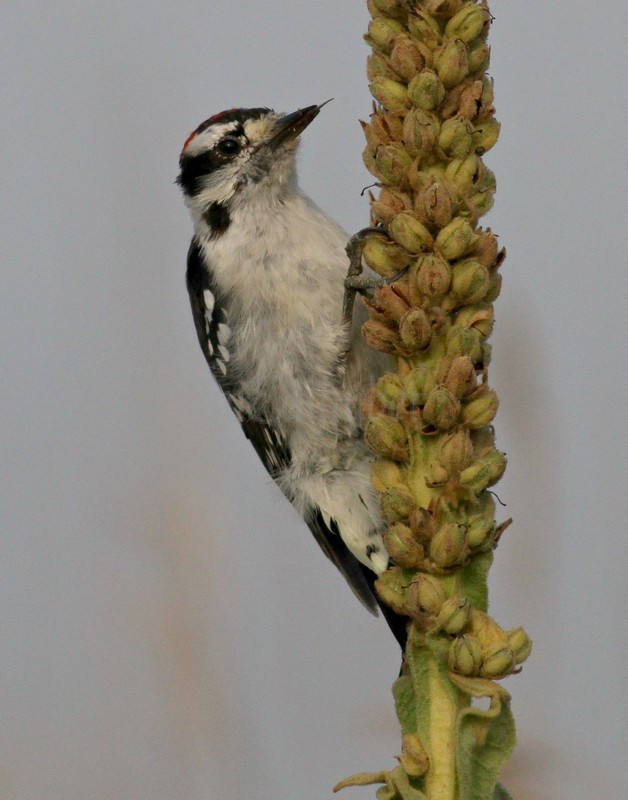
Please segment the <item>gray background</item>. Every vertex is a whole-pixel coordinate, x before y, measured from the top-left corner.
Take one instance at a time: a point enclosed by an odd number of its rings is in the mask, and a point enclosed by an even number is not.
[[[267,104],[286,110],[336,97],[305,135],[299,164],[302,185],[350,231],[365,225],[368,204],[359,191],[371,180],[361,164],[362,135],[356,119],[369,114],[361,36],[368,20],[363,2],[120,2],[4,2],[0,8],[2,193],[2,528],[0,566],[2,704],[0,794],[4,800],[213,800],[220,798],[322,800],[336,781],[354,771],[392,767],[399,746],[389,689],[398,667],[398,652],[384,624],[365,614],[258,464],[210,377],[195,339],[182,275],[191,226],[173,181],[182,140],[202,119],[226,107]],[[499,178],[497,204],[487,220],[509,250],[497,313],[491,381],[499,391],[498,445],[509,454],[509,468],[497,491],[515,520],[500,545],[491,579],[492,612],[504,626],[526,625],[537,650],[521,675],[507,680],[518,724],[519,746],[504,778],[519,800],[628,797],[625,773],[626,360],[625,59],[626,4],[618,0],[508,3],[495,0],[492,46],[501,141],[487,159]],[[367,789],[346,791],[347,800],[374,796]]]

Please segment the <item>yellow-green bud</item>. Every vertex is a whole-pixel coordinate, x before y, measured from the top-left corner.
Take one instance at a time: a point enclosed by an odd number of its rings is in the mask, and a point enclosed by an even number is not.
[[[477,394],[464,404],[462,410],[462,421],[469,429],[477,429],[482,428],[493,420],[497,412],[499,402],[496,394],[493,390],[486,387],[481,387]]]
[[[407,90],[405,85],[397,81],[390,78],[380,76],[373,79],[369,86],[372,96],[385,108],[390,111],[399,113],[405,111],[408,104]]]
[[[396,522],[390,526],[384,537],[384,544],[389,555],[397,565],[403,568],[418,568],[424,563],[424,552],[423,547],[419,544],[410,527],[401,522]]]
[[[515,665],[522,664],[528,657],[532,648],[532,642],[522,626],[511,630],[506,633],[509,645],[513,652]]]
[[[402,394],[403,388],[402,380],[398,375],[391,373],[387,373],[379,379],[375,387],[375,396],[379,404],[384,408],[388,410],[392,410],[396,409]]]
[[[439,430],[447,430],[457,423],[461,408],[460,401],[450,392],[446,389],[437,387],[430,392],[423,409],[422,415],[424,424],[432,426]]]
[[[448,262],[437,255],[429,254],[422,257],[412,266],[409,281],[411,287],[416,287],[417,292],[421,295],[436,298],[442,297],[449,289],[451,282],[451,268]]]
[[[450,645],[448,657],[448,666],[452,671],[465,676],[469,676],[477,674],[481,663],[481,649],[480,644],[476,637],[470,634],[466,634],[454,639]]]
[[[407,375],[404,382],[406,403],[407,407],[414,407],[423,406],[433,386],[433,379],[429,370],[424,365],[418,365]]]
[[[376,167],[383,182],[404,188],[408,185],[408,171],[412,163],[412,159],[408,152],[403,145],[396,143],[390,143],[378,147],[375,156]]]
[[[408,311],[400,323],[399,330],[401,341],[410,353],[425,349],[430,343],[432,334],[432,330],[430,322],[425,312],[421,309],[417,308],[413,308]]]
[[[441,30],[439,24],[430,14],[416,8],[408,17],[408,28],[412,36],[426,44],[432,51],[441,43],[442,37]]]
[[[407,312],[409,308],[409,304],[406,298],[402,295],[400,291],[395,291],[395,284],[390,284],[376,288],[374,294],[374,307],[387,318],[394,321],[398,324],[401,319]]]
[[[452,275],[452,290],[462,303],[468,304],[475,303],[483,299],[488,289],[489,283],[489,274],[487,268],[473,259],[468,259],[453,266]]]
[[[399,465],[389,459],[379,458],[372,463],[370,468],[371,481],[376,491],[380,493],[391,487],[403,484],[403,477]]]
[[[477,38],[472,42],[468,44],[468,70],[469,74],[474,74],[479,72],[483,72],[488,68],[490,60],[490,48],[486,43],[483,38]]]
[[[423,0],[422,4],[428,13],[445,17],[451,17],[459,11],[463,4],[463,0]]]
[[[474,132],[472,125],[468,120],[455,117],[446,120],[442,123],[438,140],[439,146],[446,156],[454,158],[465,158],[471,151],[474,145],[474,139],[471,137]]]
[[[404,734],[402,738],[402,755],[398,758],[401,764],[407,774],[413,777],[419,777],[425,774],[429,767],[429,759],[418,734],[414,733]]]
[[[444,181],[435,180],[421,189],[417,194],[415,207],[417,215],[420,220],[430,225],[435,225],[441,228],[446,225],[451,221],[453,211],[454,201],[452,194],[447,185]]]
[[[446,347],[448,355],[457,356],[469,356],[472,360],[474,364],[478,362],[482,355],[482,348],[479,333],[473,329],[455,326],[449,330],[446,340]]]
[[[408,519],[415,506],[413,495],[407,487],[403,485],[398,485],[388,489],[381,495],[380,500],[382,512],[386,520],[391,523]]]
[[[443,44],[436,54],[434,66],[439,77],[443,84],[447,88],[452,88],[463,80],[469,72],[469,61],[467,47],[461,39],[450,39]]]
[[[467,201],[467,207],[469,212],[475,220],[489,212],[494,203],[494,192],[491,190],[486,190],[472,195]]]
[[[397,613],[403,615],[406,613],[406,582],[401,571],[398,567],[390,567],[380,575],[375,582],[375,587],[377,594],[383,602]]]
[[[502,476],[506,467],[506,458],[504,454],[498,451],[494,451],[478,459],[460,473],[460,484],[465,488],[469,489],[477,494],[496,483]]]
[[[474,3],[468,3],[456,14],[449,20],[445,28],[445,35],[450,38],[457,38],[461,39],[465,42],[470,42],[481,34],[483,30],[488,18],[486,9]]]
[[[497,141],[500,129],[500,124],[493,115],[476,126],[472,134],[473,146],[480,155],[492,148]]]
[[[443,255],[446,259],[453,260],[457,259],[464,255],[470,250],[474,243],[474,234],[473,229],[468,220],[461,217],[456,217],[438,233],[434,245],[435,249]]]
[[[473,456],[473,445],[468,431],[458,430],[443,440],[440,447],[439,460],[449,475],[453,475],[463,470],[471,463]]]
[[[443,568],[448,568],[463,562],[468,554],[468,548],[464,526],[453,523],[447,523],[439,528],[430,543],[429,552],[432,559],[437,566]]]
[[[407,434],[402,424],[396,420],[383,415],[375,415],[368,420],[365,431],[365,437],[367,442],[374,451],[379,454],[397,461],[407,461],[409,454],[408,449]]]
[[[409,613],[414,615],[422,613],[421,612],[436,616],[446,599],[446,592],[438,579],[430,575],[419,573],[412,581],[407,592],[407,609]]]
[[[445,170],[445,175],[456,191],[459,197],[463,197],[470,193],[473,189],[482,168],[481,162],[476,155],[472,153],[463,159],[453,159],[447,166]]]
[[[448,634],[456,634],[460,633],[467,623],[469,619],[470,611],[470,604],[468,598],[463,595],[457,594],[448,598],[442,605],[437,618],[439,626]]]
[[[365,41],[374,49],[387,54],[391,51],[394,41],[395,36],[403,32],[403,25],[399,22],[388,17],[376,16],[370,23],[368,27],[368,32],[364,37]]]
[[[408,89],[408,98],[413,105],[425,111],[433,111],[443,102],[446,92],[445,88],[435,72],[430,69],[424,69],[409,82]]]
[[[492,537],[495,527],[493,520],[485,517],[476,517],[468,521],[467,530],[467,538],[469,545],[472,549],[476,549],[491,543]]]
[[[455,356],[445,376],[444,385],[457,398],[462,399],[476,389],[476,371],[472,359],[468,356]]]
[[[367,76],[369,81],[373,81],[376,77],[384,77],[396,80],[398,77],[391,67],[387,58],[380,53],[374,52],[367,58]]]
[[[400,341],[398,334],[393,328],[379,320],[367,320],[362,327],[362,334],[370,347],[381,352],[392,353],[397,351]]]
[[[407,251],[414,254],[426,249],[431,246],[433,239],[428,229],[417,219],[410,213],[400,213],[390,222],[388,230],[391,237],[397,242]]]
[[[401,35],[396,37],[390,57],[390,63],[395,72],[407,82],[415,76],[426,66],[427,58],[429,58],[429,51],[425,52],[427,48],[422,43],[418,42],[408,35]]]
[[[408,152],[424,157],[432,151],[436,143],[438,137],[439,125],[438,119],[433,113],[419,109],[414,109],[408,113],[405,119],[403,127],[403,136]]]
[[[510,673],[514,665],[514,655],[510,647],[505,646],[498,642],[495,642],[482,649],[482,660],[480,672],[484,677],[491,678],[498,678]]]
[[[491,335],[494,321],[494,312],[492,306],[487,302],[478,304],[467,306],[457,313],[455,320],[455,325],[476,329],[482,338],[486,338]]]
[[[407,264],[408,258],[406,253],[394,242],[387,240],[380,236],[368,236],[364,243],[362,254],[365,261],[371,269],[384,277],[391,277],[395,275]]]

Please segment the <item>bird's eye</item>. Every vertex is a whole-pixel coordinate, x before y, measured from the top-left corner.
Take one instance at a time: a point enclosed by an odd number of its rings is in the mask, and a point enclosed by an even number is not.
[[[233,155],[238,152],[240,148],[240,144],[238,140],[233,138],[225,138],[218,143],[217,147],[220,152],[225,155]]]

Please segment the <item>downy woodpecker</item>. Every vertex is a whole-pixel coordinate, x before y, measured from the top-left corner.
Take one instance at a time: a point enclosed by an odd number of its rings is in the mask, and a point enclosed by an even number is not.
[[[376,613],[378,601],[373,589],[374,579],[388,566],[378,499],[369,481],[371,454],[362,439],[361,398],[384,370],[387,363],[365,345],[360,332],[365,310],[356,308],[353,321],[343,319],[343,301],[349,260],[345,250],[349,236],[299,189],[294,165],[299,136],[318,114],[321,106],[313,105],[283,116],[268,108],[230,109],[207,119],[186,139],[180,156],[178,181],[193,219],[194,233],[188,255],[187,282],[198,340],[211,370],[231,408],[271,476],[300,513],[319,544],[367,608]],[[388,609],[383,610],[396,637],[403,642],[405,626]]]

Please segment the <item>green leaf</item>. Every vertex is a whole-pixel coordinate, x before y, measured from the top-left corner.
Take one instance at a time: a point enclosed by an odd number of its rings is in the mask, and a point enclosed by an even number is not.
[[[460,593],[466,595],[472,605],[479,610],[486,612],[488,605],[488,593],[487,580],[488,572],[493,560],[493,551],[472,556],[462,571],[460,578]]]
[[[392,689],[398,718],[402,729],[402,733],[414,733],[417,729],[417,724],[415,700],[412,678],[408,675],[401,675],[394,683]]]

